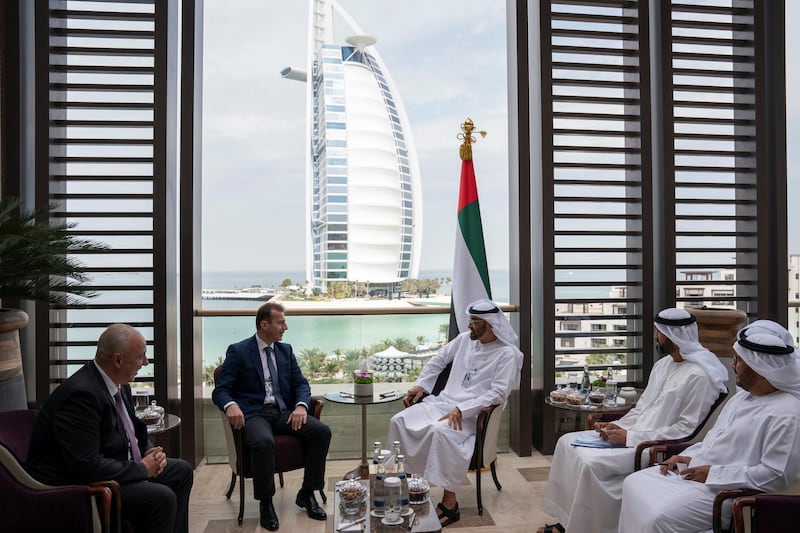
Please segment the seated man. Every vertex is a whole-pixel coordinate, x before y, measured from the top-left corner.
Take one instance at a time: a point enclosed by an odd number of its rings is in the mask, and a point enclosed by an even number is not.
[[[168,459],[161,447],[153,447],[147,440],[147,427],[133,413],[130,389],[126,384],[133,379],[141,367],[148,364],[145,339],[136,329],[124,324],[115,324],[108,327],[99,337],[95,360],[86,364],[55,389],[45,402],[36,420],[31,437],[27,466],[33,475],[42,482],[55,485],[82,484],[115,479],[121,486],[122,518],[133,526],[134,531],[164,533],[188,533],[188,503],[193,480],[193,469],[188,462],[178,459]]]
[[[794,347],[795,343],[794,337],[788,330],[778,323],[771,320],[760,319],[753,322],[741,329],[737,334],[738,339],[757,333],[765,333],[774,335],[783,340],[786,345]],[[795,354],[800,356],[800,351],[796,350]]]
[[[558,524],[543,527],[539,531],[554,531],[595,532],[616,531],[619,513],[623,478],[634,470],[635,448],[639,443],[650,440],[682,438],[691,434],[705,418],[720,393],[726,391],[727,371],[718,358],[699,343],[696,319],[686,309],[664,309],[654,317],[656,350],[664,356],[654,365],[646,388],[635,407],[614,423],[595,423],[595,429],[609,444],[619,447],[593,448],[572,445],[576,439],[594,435],[593,431],[572,433],[562,436],[557,443],[543,499],[543,510],[557,519]]]
[[[251,453],[255,499],[260,501],[260,525],[270,531],[278,530],[279,522],[272,500],[275,491],[274,478],[275,446],[273,434],[286,434],[296,436],[303,442],[306,465],[302,487],[296,496],[296,505],[305,510],[309,517],[316,520],[326,520],[327,516],[316,500],[314,491],[324,488],[325,462],[332,434],[328,426],[307,413],[311,400],[309,384],[300,369],[290,344],[279,342],[287,328],[283,306],[274,302],[268,302],[259,308],[256,315],[256,335],[229,346],[212,394],[212,400],[223,411],[234,428],[243,430],[243,439]]]
[[[483,407],[505,403],[512,389],[518,385],[523,355],[513,344],[518,339],[510,324],[495,303],[486,298],[470,303],[466,311],[469,315],[469,332],[463,332],[442,348],[425,364],[415,385],[407,391],[407,397],[415,404],[393,416],[390,422],[388,442],[399,441],[406,457],[407,472],[418,473],[445,490],[437,512],[443,527],[461,519],[455,492],[465,481],[470,461],[474,451],[477,416]],[[438,396],[422,396],[431,391],[441,371],[452,361],[452,368],[446,386]]]
[[[732,359],[737,385],[742,389],[726,403],[716,422],[703,441],[688,448],[680,455],[671,457],[664,465],[650,468],[630,475],[624,482],[619,528],[621,533],[700,531],[712,529],[713,502],[718,492],[730,489],[784,490],[800,478],[800,368],[794,346],[787,346],[782,338],[766,333],[748,333],[733,345],[737,355]]]

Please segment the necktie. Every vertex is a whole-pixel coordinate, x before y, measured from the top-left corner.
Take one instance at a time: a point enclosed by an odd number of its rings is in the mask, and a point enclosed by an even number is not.
[[[126,431],[133,460],[137,462],[141,460],[141,453],[138,445],[138,441],[136,437],[132,422],[123,401],[120,389],[114,396],[115,400],[115,405],[120,419]]]
[[[271,377],[273,395],[281,411],[285,411],[287,408],[282,396],[276,368],[272,355],[273,350],[271,346],[267,346],[265,349],[268,367]]]

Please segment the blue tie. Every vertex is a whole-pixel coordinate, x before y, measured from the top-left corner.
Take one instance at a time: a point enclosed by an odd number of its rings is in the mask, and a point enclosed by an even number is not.
[[[281,411],[288,410],[282,396],[277,372],[272,355],[273,350],[271,346],[266,346],[265,349],[268,368],[271,375],[272,389],[273,395]]]

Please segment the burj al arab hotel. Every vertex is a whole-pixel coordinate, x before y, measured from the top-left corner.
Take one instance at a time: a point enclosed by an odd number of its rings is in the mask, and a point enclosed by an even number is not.
[[[307,246],[306,271],[312,286],[324,291],[329,283],[337,281],[368,282],[371,289],[390,294],[398,282],[418,276],[422,230],[422,214],[420,173],[409,122],[396,88],[375,46],[376,38],[366,35],[335,0],[311,0],[308,30],[308,58],[305,71],[288,67],[280,73],[286,78],[306,82],[307,98],[306,224]],[[354,32],[344,43],[334,44],[333,20],[334,13]]]

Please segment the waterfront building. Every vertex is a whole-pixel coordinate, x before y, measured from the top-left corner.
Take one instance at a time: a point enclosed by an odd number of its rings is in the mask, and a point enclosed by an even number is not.
[[[607,298],[599,298],[595,301],[560,303],[556,304],[555,338],[556,368],[574,372],[585,364],[594,365],[625,365],[628,345],[628,328],[625,316],[626,310],[627,287],[622,285],[610,288]],[[736,279],[734,269],[694,269],[679,271],[675,294],[676,300],[682,300],[680,307],[702,309],[736,309]],[[563,383],[574,381],[575,375],[571,376],[561,372],[556,381]],[[790,288],[799,282],[793,279],[790,271]],[[590,321],[585,317],[598,317]],[[799,260],[800,256],[792,256]]]
[[[309,51],[307,71],[287,68],[281,72],[285,78],[307,82],[307,110],[306,225],[307,247],[306,268],[311,287],[324,291],[330,282],[355,281],[369,282],[373,292],[392,295],[398,282],[418,276],[422,230],[422,217],[420,175],[410,126],[396,87],[374,45],[377,40],[365,34],[335,0],[311,0],[308,36]],[[357,34],[348,38],[346,44],[335,44],[333,22],[334,12]]]

